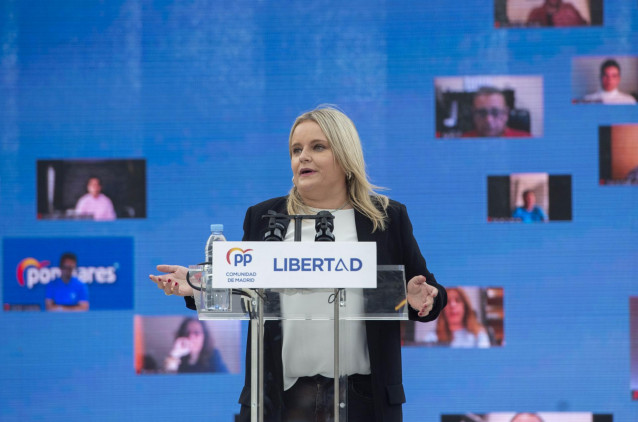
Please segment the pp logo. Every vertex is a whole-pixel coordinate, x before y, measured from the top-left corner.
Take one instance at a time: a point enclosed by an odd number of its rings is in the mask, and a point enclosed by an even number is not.
[[[39,261],[32,257],[28,257],[20,261],[16,269],[16,277],[19,285],[23,287],[27,284],[29,288],[32,288],[34,281],[32,276],[34,272],[29,270],[33,267],[36,271],[35,272],[37,275],[37,270],[42,269],[46,270],[46,268],[49,264],[49,261]],[[25,283],[25,270],[27,270],[27,283]]]
[[[239,248],[231,248],[227,253],[227,262],[232,265],[236,267],[241,265],[245,267],[249,263],[252,261],[252,255],[247,252],[253,251],[250,249],[243,250]]]

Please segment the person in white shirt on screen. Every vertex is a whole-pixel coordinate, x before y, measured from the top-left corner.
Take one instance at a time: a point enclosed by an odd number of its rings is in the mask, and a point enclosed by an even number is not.
[[[610,59],[602,63],[600,75],[602,89],[595,93],[589,94],[584,97],[584,102],[591,102],[618,105],[632,105],[636,104],[636,99],[631,95],[619,91],[618,87],[621,81],[621,73],[620,66],[617,61]]]
[[[436,332],[429,332],[426,336],[425,341],[429,343],[437,343],[441,345],[446,345],[457,348],[486,348],[490,347],[490,342],[489,337],[483,325],[479,322],[475,312],[472,308],[471,303],[467,295],[463,289],[458,287],[447,288],[448,300],[448,304],[441,314],[437,321]]]
[[[97,221],[107,221],[116,219],[116,215],[112,201],[105,195],[101,192],[102,188],[100,178],[93,176],[88,179],[87,188],[88,193],[82,196],[78,201],[75,209],[76,215],[87,216],[92,216],[93,219]]]

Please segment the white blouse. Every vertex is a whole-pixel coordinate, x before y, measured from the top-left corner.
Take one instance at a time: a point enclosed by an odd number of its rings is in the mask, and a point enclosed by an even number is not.
[[[334,320],[287,320],[282,321],[283,333],[283,348],[282,352],[284,385],[284,390],[291,388],[299,377],[321,375],[330,378],[334,378]],[[349,375],[356,374],[371,374],[365,327],[365,321],[348,320],[343,323],[340,330],[341,346],[345,353],[340,360],[340,371]],[[334,293],[334,289],[308,289],[301,293],[297,290],[296,294],[281,293],[282,315],[320,314],[332,316],[334,304],[329,302],[329,297]],[[358,241],[357,236],[353,208],[344,210],[331,211],[334,216],[334,229],[335,241]],[[346,306],[339,311],[346,315],[350,313],[359,314],[363,313],[363,289],[346,289]],[[302,220],[302,241],[307,242],[315,241],[315,220]],[[284,241],[294,241],[294,220],[291,220]]]

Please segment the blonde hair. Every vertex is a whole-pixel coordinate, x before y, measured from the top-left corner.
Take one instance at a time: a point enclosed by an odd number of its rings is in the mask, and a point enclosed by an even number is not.
[[[375,192],[375,189],[385,189],[372,185],[369,181],[365,169],[365,164],[359,135],[352,121],[342,112],[331,106],[320,106],[313,110],[302,114],[296,119],[291,129],[289,137],[289,145],[291,144],[294,131],[298,125],[306,121],[312,121],[318,124],[329,143],[337,162],[345,172],[348,199],[353,208],[371,220],[373,224],[373,232],[379,229],[384,231],[387,217],[385,211],[389,203],[388,197]],[[295,185],[289,193],[287,204],[287,210],[289,214],[309,213],[308,207],[304,203]]]

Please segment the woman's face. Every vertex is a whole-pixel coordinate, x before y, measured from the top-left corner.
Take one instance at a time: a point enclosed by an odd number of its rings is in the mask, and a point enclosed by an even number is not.
[[[449,290],[447,294],[448,294],[448,300],[447,305],[444,309],[445,315],[450,325],[455,326],[462,325],[464,319],[465,313],[465,309],[464,304],[459,293],[455,290]]]
[[[290,147],[291,155],[291,166],[293,174],[293,181],[305,204],[317,208],[336,208],[342,205],[347,198],[347,191],[345,179],[345,172],[337,162],[330,145],[326,137],[317,123],[313,121],[305,121],[297,125],[292,135]]]
[[[186,330],[187,338],[189,339],[191,352],[199,353],[202,349],[204,344],[204,333],[202,325],[197,321],[190,321],[187,325]]]

